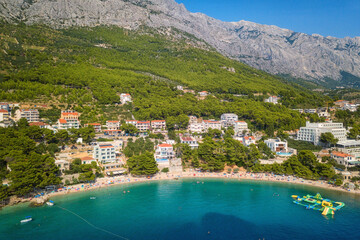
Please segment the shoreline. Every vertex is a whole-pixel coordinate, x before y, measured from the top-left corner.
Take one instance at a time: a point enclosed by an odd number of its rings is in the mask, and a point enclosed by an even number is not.
[[[118,186],[128,184],[132,184],[157,181],[166,180],[193,179],[221,179],[246,180],[258,182],[284,183],[308,186],[320,188],[328,190],[345,192],[351,194],[360,195],[360,190],[353,190],[349,191],[340,187],[328,184],[326,181],[313,181],[291,176],[281,176],[272,174],[258,173],[240,173],[236,174],[218,173],[209,173],[187,172],[183,172],[178,174],[160,173],[151,178],[137,177],[128,177],[124,176],[98,179],[95,183],[88,183],[73,185],[58,189],[58,191],[47,194],[37,198],[27,198],[21,199],[21,201],[15,204],[7,205],[3,207],[8,207],[16,205],[19,203],[27,203],[29,202],[35,204],[41,202],[40,206],[53,197],[65,195],[85,192],[113,186]]]
[[[109,178],[102,178],[93,184],[79,184],[70,186],[66,191],[61,191],[53,193],[48,194],[47,197],[51,198],[50,197],[62,195],[93,190],[98,189],[103,187],[107,187],[119,185],[123,185],[131,183],[139,183],[155,181],[166,180],[191,179],[201,178],[228,179],[241,180],[262,181],[279,183],[287,183],[301,185],[311,186],[320,188],[330,190],[340,191],[352,194],[360,194],[360,190],[353,190],[349,191],[340,187],[329,184],[325,181],[315,181],[302,179],[302,178],[261,173],[242,173],[234,174],[212,173],[185,172],[177,174],[168,174],[162,173],[158,174],[151,178],[133,177],[125,177],[125,176]]]

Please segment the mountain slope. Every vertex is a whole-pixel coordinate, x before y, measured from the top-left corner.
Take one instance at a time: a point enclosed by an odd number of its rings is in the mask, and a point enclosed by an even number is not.
[[[193,46],[190,39],[176,38],[178,31],[168,31],[160,35],[151,28],[140,28],[135,31],[125,30],[114,26],[82,27],[55,30],[46,26],[20,24],[16,25],[0,23],[1,32],[0,39],[0,97],[1,101],[55,105],[64,108],[73,108],[82,113],[82,121],[103,122],[107,119],[115,119],[129,111],[139,120],[176,118],[182,114],[210,118],[219,118],[223,112],[234,112],[242,119],[246,119],[257,129],[280,129],[290,130],[299,128],[305,121],[299,112],[290,110],[289,108],[322,106],[327,99],[302,87],[287,82],[280,78],[252,68],[235,60],[231,60],[212,50],[205,50]],[[207,90],[214,94],[205,99],[199,99],[196,94],[181,92],[175,87],[178,83],[196,91]],[[129,92],[134,98],[133,105],[120,107],[115,104],[119,102],[119,93]],[[281,96],[282,105],[263,103],[264,93],[269,93]]]
[[[342,80],[344,75],[351,74],[355,77],[360,77],[360,37],[342,39],[299,33],[273,26],[262,25],[245,21],[236,22],[223,22],[212,18],[200,13],[190,13],[183,5],[171,0],[0,0],[0,12],[2,17],[8,21],[23,21],[28,24],[37,23],[43,23],[58,27],[79,26],[114,25],[131,29],[136,29],[143,24],[152,27],[173,27],[192,34],[197,37],[204,40],[223,54],[246,63],[256,68],[275,74],[287,74],[297,77],[308,79],[316,79],[321,81],[325,79]]]

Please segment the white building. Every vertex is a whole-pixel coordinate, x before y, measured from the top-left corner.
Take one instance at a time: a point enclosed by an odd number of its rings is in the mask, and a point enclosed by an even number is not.
[[[317,113],[317,109],[305,109],[304,112],[307,113],[312,114]]]
[[[221,123],[220,121],[210,120],[203,120],[203,125],[204,131],[208,131],[211,127],[211,129],[216,129],[221,130]]]
[[[63,172],[70,169],[70,165],[69,161],[61,159],[57,159],[56,161],[55,159],[55,164],[59,169],[62,173]]]
[[[151,125],[150,121],[137,121],[136,126],[135,124],[136,128],[140,131],[138,132],[145,132],[149,130],[150,130],[151,126]]]
[[[120,128],[120,122],[118,121],[107,121],[106,124],[107,130],[119,130]]]
[[[49,124],[42,122],[32,122],[28,124],[30,125],[28,126],[37,126],[42,129],[51,129],[51,126]]]
[[[234,127],[235,136],[236,135],[242,135],[244,131],[248,131],[249,130],[248,128],[248,124],[244,121],[236,121]]]
[[[90,123],[83,125],[86,127],[90,126],[94,126],[93,127],[96,133],[102,132],[101,131],[101,124],[99,123]]]
[[[188,131],[194,133],[203,133],[204,131],[204,126],[203,122],[191,122],[188,126]]]
[[[74,128],[78,129],[80,128],[79,113],[75,111],[70,110],[66,110],[61,112],[61,116],[59,120],[57,121],[56,126],[57,124],[57,129],[67,129]]]
[[[287,141],[283,141],[279,138],[275,139],[269,139],[264,141],[265,144],[270,148],[272,152],[279,153],[279,152],[286,153],[288,152],[288,146]]]
[[[197,93],[202,97],[205,97],[209,95],[210,94],[206,91],[202,91],[200,92]]]
[[[317,111],[318,116],[321,117],[328,118],[332,115],[328,112],[327,108],[318,108]]]
[[[234,127],[236,121],[238,121],[238,115],[237,115],[233,113],[226,113],[221,115],[221,122],[222,126],[226,128],[229,127]]]
[[[278,101],[281,99],[276,96],[270,96],[270,97],[264,100],[264,101],[269,103],[278,104]]]
[[[191,148],[192,149],[197,149],[199,146],[198,142],[192,137],[190,136],[185,136],[180,138],[180,142],[183,144],[188,144]]]
[[[256,144],[256,140],[254,136],[244,136],[242,140],[243,145],[244,145],[248,147],[252,144]]]
[[[9,120],[9,116],[10,116],[8,111],[4,109],[1,108],[0,111],[0,122],[7,121]]]
[[[360,162],[356,161],[355,157],[352,155],[346,153],[340,152],[332,151],[331,156],[333,159],[337,161],[337,163],[342,165],[349,166],[360,165]]]
[[[164,120],[154,120],[152,121],[151,122],[151,128],[153,131],[160,130],[165,130],[166,128],[166,121]]]
[[[29,122],[38,122],[39,120],[39,111],[36,109],[17,109],[15,113],[15,120],[18,121],[22,118],[28,119],[26,120]]]
[[[341,152],[346,153],[355,157],[355,160],[360,162],[360,141],[351,139],[352,140],[347,140],[336,144],[336,150]]]
[[[190,116],[192,115],[188,116],[189,118],[189,123],[197,123],[198,122],[198,118],[195,116]]]
[[[129,102],[132,102],[132,99],[130,94],[126,93],[122,93],[120,96],[120,100],[122,104],[125,104]]]
[[[96,145],[93,150],[93,158],[102,163],[116,162],[116,157],[115,148],[114,146],[110,144],[105,144],[107,145]]]
[[[1,109],[5,110],[9,112],[10,110],[9,104],[4,102],[1,102],[0,105],[0,109]]]
[[[295,140],[299,140],[311,142],[317,146],[320,142],[320,137],[322,133],[324,133],[329,132],[333,134],[335,138],[337,138],[339,142],[346,141],[347,139],[346,134],[346,130],[343,126],[343,123],[335,123],[331,122],[319,123],[314,123],[306,122],[306,126],[305,127],[301,127],[299,131],[298,130],[297,139]]]
[[[56,128],[59,130],[65,130],[73,128],[79,129],[79,127],[80,125],[78,121],[74,121],[68,120],[70,121],[63,119],[58,119],[57,123],[56,124]]]
[[[345,110],[349,110],[351,112],[356,112],[357,110],[360,105],[359,104],[345,103],[343,107],[340,109]]]
[[[162,165],[162,167],[170,166],[170,161],[175,158],[175,153],[172,145],[165,143],[156,146],[156,148],[154,156],[155,159],[159,165]]]
[[[126,122],[125,120],[126,124],[130,124],[135,126],[135,128],[138,121],[136,120],[126,120]]]
[[[93,157],[87,156],[80,158],[82,164],[91,164],[92,162],[96,162],[96,161]]]

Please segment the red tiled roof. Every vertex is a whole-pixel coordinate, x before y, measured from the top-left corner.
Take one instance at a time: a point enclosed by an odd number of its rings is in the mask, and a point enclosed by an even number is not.
[[[100,148],[112,148],[115,146],[111,145],[99,145]]]
[[[220,121],[206,120],[204,120],[204,122],[209,123],[220,123]]]
[[[181,140],[186,141],[193,141],[193,138],[191,137],[182,137]]]
[[[28,124],[30,125],[28,126],[44,126],[49,125],[43,122],[33,122]]]
[[[333,151],[332,154],[333,155],[340,157],[344,157],[343,158],[347,157],[351,157],[353,156],[345,153]]]
[[[101,126],[101,124],[99,123],[88,123],[88,125],[95,126]]]
[[[109,123],[119,123],[119,121],[106,121]]]
[[[253,136],[245,136],[244,139],[247,140],[253,139],[254,141],[255,137]]]
[[[62,124],[64,124],[68,122],[64,119],[59,119],[59,123]]]
[[[153,120],[150,122],[165,122],[165,120]]]
[[[64,116],[73,115],[78,116],[78,112],[68,112],[64,113],[60,113]]]
[[[150,121],[137,121],[137,124],[150,124]]]
[[[21,112],[28,111],[33,111],[31,112],[35,111],[38,112],[38,110],[34,109],[20,109]]]
[[[84,157],[80,158],[82,161],[91,160],[95,160],[95,159],[89,156]]]
[[[0,109],[0,112],[3,113],[8,113],[8,111],[4,109]]]
[[[161,144],[157,146],[159,147],[172,147],[172,145],[164,143],[165,144]]]

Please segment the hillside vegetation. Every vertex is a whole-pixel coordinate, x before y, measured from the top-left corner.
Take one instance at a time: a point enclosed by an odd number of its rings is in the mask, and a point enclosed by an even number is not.
[[[119,93],[130,92],[135,100],[131,109],[137,119],[156,119],[183,114],[190,114],[208,118],[218,118],[223,112],[236,112],[240,118],[247,119],[258,129],[274,128],[293,129],[297,128],[305,122],[299,113],[290,110],[286,107],[297,107],[318,106],[323,104],[324,98],[293,83],[289,83],[282,79],[252,68],[246,65],[226,58],[191,36],[179,37],[181,33],[173,29],[163,34],[148,28],[143,28],[137,31],[130,31],[115,27],[75,28],[56,30],[41,25],[27,26],[22,24],[16,25],[0,23],[1,32],[0,71],[0,100],[20,102],[25,101],[59,103],[65,103],[75,106],[80,113],[92,106],[100,110],[85,120],[94,120],[103,113],[104,106],[119,102]],[[198,91],[205,90],[214,93],[216,97],[211,96],[204,100],[198,100],[193,94],[184,94],[174,88],[179,84]],[[284,106],[275,106],[262,102],[263,97],[253,97],[255,93],[280,95]],[[241,98],[231,94],[243,94],[249,96]],[[221,101],[222,96],[226,96],[226,101]]]

